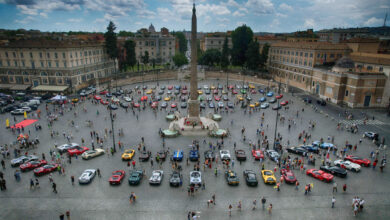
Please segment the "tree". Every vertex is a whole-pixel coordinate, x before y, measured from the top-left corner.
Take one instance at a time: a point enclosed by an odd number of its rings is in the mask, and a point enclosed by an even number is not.
[[[229,60],[229,56],[228,39],[226,35],[222,50],[220,64],[221,62],[221,66],[223,70],[226,70],[230,63]]]
[[[148,51],[145,51],[145,52],[144,56],[141,57],[143,64],[148,64],[149,62],[149,55]]]
[[[104,34],[105,40],[105,46],[107,53],[111,59],[115,59],[118,57],[117,38],[117,37],[114,31],[115,31],[116,28],[114,23],[111,20],[107,28],[107,32]]]
[[[185,53],[187,50],[187,41],[183,32],[173,32],[172,34],[178,39],[179,45],[179,49],[180,53],[185,54]]]
[[[131,32],[125,31],[121,30],[123,31],[119,31],[118,36],[123,37],[131,37],[135,36],[135,34]]]
[[[231,61],[233,65],[243,66],[246,62],[247,58],[246,56],[246,52],[248,48],[249,43],[253,41],[253,33],[250,27],[248,27],[245,25],[242,26],[237,28],[232,32],[232,39],[233,47],[231,52],[232,58],[231,56]]]
[[[221,52],[217,49],[209,49],[205,52],[203,53],[199,60],[199,64],[203,65],[212,66],[217,65],[220,63],[221,57]]]
[[[259,48],[259,44],[256,39],[255,41],[250,42],[248,46],[248,50],[246,52],[246,57],[247,57],[246,61],[246,65],[248,69],[253,70],[258,70],[258,68],[260,64],[260,57]]]
[[[263,47],[262,51],[260,55],[260,64],[261,68],[263,68],[264,69],[267,62],[268,56],[268,54],[270,46],[267,42]]]
[[[126,50],[126,59],[125,63],[128,67],[129,66],[133,67],[136,63],[137,62],[136,59],[135,49],[135,45],[134,41],[130,40],[126,40],[128,41],[125,41],[124,47]]]
[[[179,67],[184,66],[182,65],[188,64],[188,60],[186,56],[184,54],[180,53],[176,53],[174,57],[173,55],[173,58],[172,58],[175,65]]]

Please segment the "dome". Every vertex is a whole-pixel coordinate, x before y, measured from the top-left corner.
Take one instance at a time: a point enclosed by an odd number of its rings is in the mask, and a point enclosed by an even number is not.
[[[348,69],[353,69],[355,66],[354,61],[352,60],[348,57],[345,56],[343,57],[338,60],[337,61],[334,67],[336,67]]]

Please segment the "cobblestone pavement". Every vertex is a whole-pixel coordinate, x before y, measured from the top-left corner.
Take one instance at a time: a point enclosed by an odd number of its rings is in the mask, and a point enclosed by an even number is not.
[[[254,161],[250,155],[249,141],[257,142],[256,129],[261,127],[261,113],[266,113],[263,128],[269,139],[273,138],[276,114],[271,108],[257,111],[250,114],[236,105],[234,113],[221,113],[223,118],[219,126],[223,128],[229,128],[231,135],[225,139],[224,149],[229,149],[233,155],[233,143],[237,142],[237,149],[245,149],[248,159],[240,164],[236,160],[233,170],[237,172],[241,182],[239,186],[228,186],[223,176],[224,169],[219,161],[219,176],[215,177],[213,171],[207,168],[201,170],[205,181],[206,189],[197,191],[194,196],[187,196],[187,186],[189,182],[189,172],[193,169],[194,161],[188,167],[185,162],[189,150],[188,146],[194,138],[200,140],[201,162],[204,162],[203,153],[209,146],[203,144],[203,140],[215,144],[218,139],[206,137],[179,137],[172,139],[166,139],[166,146],[171,152],[176,149],[183,149],[185,154],[182,162],[184,182],[182,187],[174,188],[169,186],[169,175],[172,171],[169,160],[165,161],[161,168],[165,171],[162,186],[150,186],[146,177],[139,186],[129,186],[127,182],[129,175],[127,163],[121,161],[121,148],[114,156],[106,155],[86,161],[73,158],[71,164],[65,164],[66,175],[52,174],[57,186],[58,194],[53,193],[47,176],[39,177],[40,188],[30,190],[29,183],[33,176],[32,172],[22,173],[20,182],[15,182],[14,169],[10,167],[9,159],[5,159],[7,168],[2,171],[7,181],[7,190],[1,192],[0,219],[57,219],[60,213],[70,210],[72,219],[186,219],[188,211],[196,211],[201,219],[228,219],[228,205],[233,204],[231,219],[390,219],[390,190],[388,186],[390,177],[387,166],[382,174],[378,168],[362,168],[360,173],[348,172],[348,177],[344,179],[335,177],[334,181],[338,184],[335,208],[331,209],[332,183],[325,183],[307,176],[299,170],[293,170],[301,184],[298,191],[291,185],[282,184],[280,192],[262,182],[260,174],[261,166],[259,161]],[[358,143],[364,131],[377,131],[389,141],[390,136],[389,121],[385,116],[377,119],[383,123],[359,123],[359,130],[357,134],[336,130],[336,124],[339,120],[336,113],[343,109],[329,105],[316,111],[309,105],[302,102],[298,95],[284,94],[283,100],[289,100],[289,110],[280,110],[280,114],[286,118],[286,122],[278,124],[278,131],[283,137],[282,142],[285,146],[290,139],[290,146],[298,146],[298,134],[304,130],[312,134],[312,141],[334,136],[336,145],[342,147],[346,141],[352,144]],[[49,158],[49,149],[67,142],[62,135],[63,131],[72,133],[73,142],[80,143],[83,136],[87,146],[91,146],[90,129],[85,125],[85,120],[93,120],[93,129],[102,136],[105,128],[110,129],[109,117],[105,106],[87,101],[78,104],[76,110],[79,115],[75,118],[73,112],[67,112],[54,123],[53,129],[59,132],[59,137],[50,138],[46,119],[42,118],[39,122],[43,127],[42,131],[36,132],[31,125],[25,132],[31,131],[31,137],[39,137],[41,142],[37,148],[28,152],[39,155],[43,153]],[[116,109],[115,134],[122,127],[125,135],[121,137],[115,136],[128,148],[138,145],[144,136],[147,149],[152,151],[153,156],[162,148],[162,140],[158,135],[159,128],[167,128],[169,124],[165,119],[167,110],[157,111],[156,115],[149,107],[144,110],[126,113],[123,108]],[[74,175],[77,179],[84,169],[99,168],[102,174],[101,178],[96,177],[90,185],[71,185],[70,176]],[[377,148],[368,139],[364,139],[353,154],[364,157],[369,157],[370,152]],[[108,182],[111,172],[118,169],[127,170],[125,179],[120,186],[110,186]],[[241,173],[246,169],[255,170],[259,181],[258,187],[248,187]],[[366,204],[363,212],[354,217],[350,202],[354,196],[364,197]],[[0,144],[12,143],[16,136],[2,126],[0,130]],[[150,162],[139,162],[136,152],[136,166],[145,170],[147,178],[157,166],[151,167]],[[267,198],[267,205],[273,203],[272,215],[260,208],[260,200],[263,195]],[[304,184],[313,183],[314,187],[310,195],[305,196],[303,190]],[[138,198],[135,204],[130,205],[128,199],[131,192],[135,192]],[[211,199],[211,194],[216,194],[216,205],[207,207],[207,200]],[[226,84],[222,81],[209,80],[199,82],[201,86],[205,84]],[[4,126],[6,117],[13,123],[13,117],[4,113],[0,118]],[[267,159],[264,168],[274,169],[275,163]],[[297,122],[289,131],[287,121],[290,117]],[[315,130],[308,130],[309,121],[316,121]],[[166,85],[185,84],[176,81],[159,82]],[[105,148],[112,146],[112,141],[109,136],[104,144]],[[241,135],[241,130],[244,125],[246,129],[246,142]],[[252,202],[257,199],[257,209],[252,212]],[[347,192],[343,193],[341,187],[345,182],[348,186]],[[242,201],[242,211],[237,210],[238,200]],[[70,126],[70,120],[74,120],[79,129]],[[44,117],[46,113],[44,103],[40,107]],[[251,95],[256,102],[262,95]],[[208,106],[202,114],[212,111]],[[230,100],[235,101],[235,96],[229,95]],[[19,122],[24,116],[16,116]],[[155,82],[146,82],[149,87]],[[125,88],[135,88],[134,84]],[[87,113],[82,110],[85,105]],[[280,178],[279,171],[275,177]],[[319,167],[319,159],[315,167]],[[309,169],[315,166],[307,165]],[[336,157],[331,155],[332,161]],[[179,109],[182,113],[186,110]],[[97,109],[101,114],[96,114]]]

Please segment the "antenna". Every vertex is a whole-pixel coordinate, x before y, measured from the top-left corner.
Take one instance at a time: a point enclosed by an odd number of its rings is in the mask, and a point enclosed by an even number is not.
[[[387,17],[387,13],[386,11],[386,15],[385,15],[383,27],[387,26],[386,25]]]

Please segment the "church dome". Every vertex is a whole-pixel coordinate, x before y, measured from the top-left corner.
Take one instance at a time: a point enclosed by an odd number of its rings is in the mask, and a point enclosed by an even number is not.
[[[354,61],[349,58],[349,57],[344,56],[338,60],[335,65],[335,67],[343,68],[347,69],[351,69],[355,67],[355,65]]]

